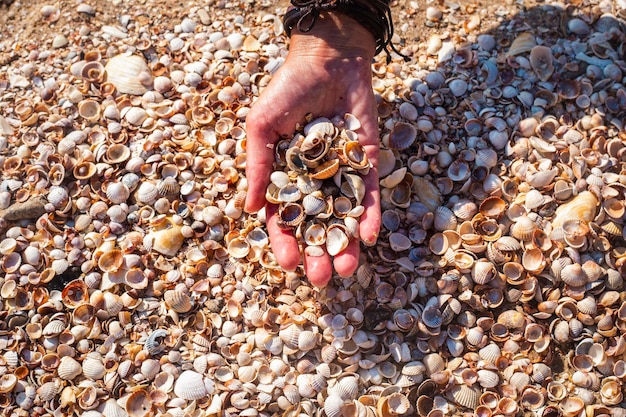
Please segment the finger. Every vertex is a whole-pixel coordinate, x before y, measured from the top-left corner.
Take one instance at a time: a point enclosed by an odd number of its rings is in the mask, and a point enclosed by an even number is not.
[[[304,265],[305,273],[309,281],[314,285],[318,287],[323,287],[327,285],[332,276],[332,267],[330,258],[324,249],[321,256],[312,256],[306,249],[304,256]]]
[[[336,255],[333,262],[335,270],[340,276],[344,277],[350,277],[354,273],[358,266],[360,248],[359,245],[359,241],[356,239],[352,239],[346,248],[340,253]]]
[[[295,270],[300,262],[300,254],[297,241],[291,230],[283,228],[279,225],[278,206],[269,203],[266,207],[267,217],[267,226],[272,250],[278,263],[284,270],[289,271]]]
[[[368,174],[363,178],[366,192],[362,203],[365,209],[360,219],[359,233],[362,241],[367,245],[371,246],[375,244],[377,240],[381,222],[380,198],[378,172],[376,168],[372,168]]]
[[[279,137],[273,129],[269,128],[265,121],[259,120],[251,110],[251,116],[247,119],[247,123],[246,176],[248,180],[248,188],[245,209],[248,212],[255,212],[261,209],[265,203],[265,194],[269,181],[270,175],[273,170],[274,154],[274,149],[273,145]]]

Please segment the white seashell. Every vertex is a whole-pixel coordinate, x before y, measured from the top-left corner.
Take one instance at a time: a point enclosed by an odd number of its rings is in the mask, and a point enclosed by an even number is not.
[[[68,356],[66,356],[61,358],[61,360],[57,369],[57,373],[59,377],[64,380],[72,380],[82,373],[82,368],[80,363],[73,358]]]
[[[204,383],[204,380],[202,375],[194,371],[186,370],[181,373],[175,383],[174,388],[174,393],[179,397],[186,400],[198,400],[206,397],[208,393]]]
[[[108,60],[105,69],[107,76],[107,81],[113,84],[120,93],[130,94],[140,96],[149,90],[145,86],[152,84],[152,78],[149,67],[143,58],[137,55],[124,55],[120,54]]]
[[[114,204],[120,204],[126,202],[130,195],[130,191],[124,183],[120,182],[115,182],[109,184],[106,189],[106,194],[108,199]]]

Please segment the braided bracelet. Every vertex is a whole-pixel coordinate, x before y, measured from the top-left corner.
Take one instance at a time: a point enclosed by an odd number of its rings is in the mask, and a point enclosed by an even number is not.
[[[391,62],[391,55],[389,48],[408,61],[410,58],[400,53],[391,42],[394,31],[389,2],[384,0],[292,0],[293,7],[284,15],[284,27],[289,37],[294,26],[300,31],[306,33],[312,29],[320,13],[324,11],[333,11],[342,13],[354,19],[371,33],[376,41],[376,55],[384,50],[387,55],[387,63]]]

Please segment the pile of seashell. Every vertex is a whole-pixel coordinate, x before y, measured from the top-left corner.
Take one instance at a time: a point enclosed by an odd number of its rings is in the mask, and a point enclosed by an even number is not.
[[[325,289],[312,288],[301,270],[282,272],[273,257],[264,225],[265,213],[244,214],[246,147],[245,119],[250,106],[285,59],[287,40],[278,14],[252,12],[249,2],[219,2],[210,10],[192,5],[174,26],[165,5],[138,6],[114,0],[116,21],[98,21],[104,4],[40,5],[39,19],[60,32],[46,39],[19,39],[0,27],[0,403],[4,413],[19,416],[286,416],[481,416],[601,417],[625,415],[626,347],[626,242],[624,238],[626,179],[625,6],[622,1],[592,0],[580,7],[538,6],[538,17],[519,5],[428,7],[425,11],[411,1],[399,13],[397,36],[409,38],[410,22],[424,19],[432,34],[426,43],[409,44],[402,50],[415,60],[377,58],[372,65],[381,132],[379,169],[383,226],[376,247],[362,247],[362,260],[354,278],[335,277]],[[346,116],[310,121],[306,130],[278,146],[279,170],[273,175],[267,196],[283,202],[283,221],[289,221],[291,199],[308,204],[288,192],[335,159],[342,169],[322,190],[325,210],[358,216],[358,173],[369,165],[355,140],[358,121]],[[315,168],[302,161],[327,146],[335,149]],[[342,194],[350,200],[350,210],[337,204]]]
[[[272,173],[266,195],[266,201],[279,205],[279,220],[281,225],[288,228],[296,229],[296,234],[307,246],[306,251],[313,256],[324,247],[331,257],[338,254],[348,246],[350,239],[358,238],[358,220],[365,209],[361,204],[365,194],[365,186],[361,175],[366,175],[372,167],[364,148],[358,141],[357,131],[360,127],[359,121],[351,114],[346,114],[342,117],[336,117],[331,120],[322,117],[311,121],[305,125],[302,133],[296,133],[293,138],[280,140],[276,147],[276,170]]]

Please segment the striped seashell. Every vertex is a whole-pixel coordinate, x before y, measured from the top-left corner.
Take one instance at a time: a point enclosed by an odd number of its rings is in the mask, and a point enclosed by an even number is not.
[[[85,377],[95,380],[101,379],[105,374],[106,370],[101,357],[98,353],[91,353],[82,361],[82,371]]]
[[[388,139],[388,144],[391,149],[398,150],[404,150],[410,147],[415,142],[417,135],[417,129],[411,124],[403,122],[397,122],[390,131]]]
[[[520,241],[510,236],[501,236],[494,244],[498,250],[505,252],[510,252],[520,250],[521,246]]]
[[[150,74],[150,70],[142,56],[121,54],[109,59],[105,67],[107,81],[113,84],[120,93],[130,94],[139,96],[144,94],[148,90],[142,81],[145,81],[141,74]],[[150,83],[152,83],[152,77],[150,76]]]
[[[539,191],[534,189],[527,192],[525,198],[525,207],[529,210],[533,210],[538,208],[552,201],[552,198],[543,194]]]
[[[166,337],[169,333],[164,329],[157,329],[150,334],[146,340],[144,347],[151,355],[155,355],[159,353],[163,348],[159,340]]]
[[[434,373],[439,372],[444,370],[446,364],[442,356],[438,353],[431,353],[426,355],[422,360],[427,375],[431,375]]]
[[[435,211],[434,223],[433,224],[436,230],[441,231],[451,230],[455,230],[457,226],[457,219],[452,210],[444,206],[439,206]]]
[[[480,397],[480,392],[478,388],[474,386],[460,385],[456,385],[450,389],[449,394],[453,402],[463,407],[469,408],[473,410],[478,406]]]
[[[495,371],[484,369],[480,369],[477,371],[478,377],[477,382],[484,388],[495,388],[499,384],[500,380],[498,373]]]
[[[174,393],[179,397],[186,400],[198,400],[206,397],[208,393],[204,383],[204,379],[202,375],[194,371],[188,370],[184,370],[179,376],[174,385]]]
[[[479,350],[479,354],[480,358],[486,362],[491,364],[495,364],[496,360],[501,356],[501,350],[498,345],[494,343],[490,343],[484,347]]]
[[[307,351],[311,350],[316,347],[317,341],[317,335],[312,331],[308,330],[304,330],[299,334],[298,339],[298,349],[301,351]]]
[[[327,417],[338,417],[343,416],[343,408],[345,403],[344,399],[337,395],[329,395],[324,401],[324,411]]]
[[[529,241],[532,237],[532,235],[537,226],[535,222],[527,216],[520,216],[516,221],[511,227],[510,231],[512,236],[522,241]]]
[[[310,176],[315,179],[324,180],[332,177],[338,172],[339,168],[339,159],[329,160],[324,162],[314,169]]]
[[[324,182],[319,179],[313,178],[307,175],[299,175],[296,180],[296,185],[302,194],[307,195],[319,190]]]
[[[58,320],[52,320],[43,328],[42,335],[45,337],[52,337],[57,336],[65,330],[66,326],[65,322]]]
[[[511,386],[516,388],[516,389],[520,394],[524,388],[530,383],[530,376],[523,372],[515,372],[509,377],[508,381]]]
[[[492,263],[487,261],[478,261],[474,263],[472,268],[471,275],[474,282],[478,284],[483,285],[489,282],[494,279],[497,273]]]
[[[358,379],[353,376],[347,376],[341,378],[333,388],[332,393],[347,401],[352,400],[356,398],[359,392],[359,386]]]
[[[534,363],[533,366],[532,380],[537,383],[541,384],[548,378],[552,377],[552,368],[544,363]]]
[[[482,328],[478,327],[473,327],[469,329],[468,329],[466,334],[466,338],[467,342],[471,345],[476,346],[480,345],[483,341],[484,335],[485,337],[484,332]]]
[[[192,307],[191,299],[189,295],[185,292],[177,290],[169,290],[164,293],[164,299],[169,308],[176,312],[180,313],[184,313],[190,311]]]
[[[292,324],[287,327],[280,330],[278,335],[280,339],[285,345],[291,348],[296,349],[298,348],[299,337],[303,330],[301,326],[296,324]]]
[[[587,282],[587,276],[584,272],[581,265],[577,263],[566,265],[560,270],[560,277],[563,282],[568,285],[574,287],[579,287],[585,285]]]
[[[322,347],[320,355],[321,355],[321,358],[324,363],[332,363],[335,359],[337,356],[337,350],[335,346],[331,345],[326,345]]]
[[[58,377],[64,380],[72,380],[78,376],[82,373],[82,367],[80,363],[71,357],[65,356],[61,360],[57,370]]]
[[[136,196],[137,200],[141,203],[148,204],[153,203],[159,195],[159,192],[155,184],[148,182],[144,182],[139,185],[138,191],[137,189]]]
[[[577,302],[576,306],[579,312],[593,316],[597,313],[597,304],[596,300],[594,296],[588,296]]]
[[[174,196],[178,194],[180,190],[180,185],[178,184],[178,180],[174,177],[165,177],[159,181],[156,185],[156,189],[158,194],[165,197]]]
[[[425,309],[422,313],[421,319],[424,324],[428,327],[433,328],[437,328],[443,324],[443,317],[441,312],[438,308],[434,307],[430,307]]]
[[[140,368],[141,374],[145,377],[147,381],[152,381],[160,371],[160,366],[159,361],[151,358],[150,358],[143,361]]]
[[[248,383],[252,382],[256,379],[257,373],[257,371],[255,367],[251,365],[246,365],[248,366],[242,366],[238,368],[237,373],[237,378],[243,383]]]

